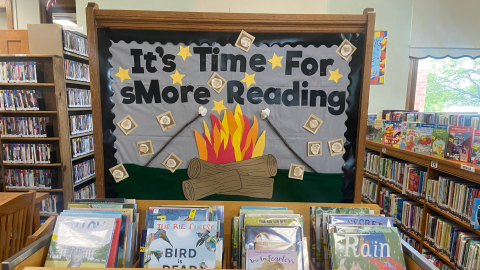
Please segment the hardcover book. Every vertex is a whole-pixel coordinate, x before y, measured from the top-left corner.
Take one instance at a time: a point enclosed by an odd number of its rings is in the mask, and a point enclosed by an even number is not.
[[[246,257],[246,269],[271,269],[294,270],[298,270],[298,260],[297,262],[298,255],[296,251],[274,250],[247,250]]]
[[[217,222],[199,221],[156,221],[153,228],[147,229],[147,234],[145,243],[144,262],[144,268],[167,268],[208,269],[221,268],[221,261],[216,265]]]
[[[332,233],[330,236],[330,244],[332,252],[332,269],[353,269],[372,270],[385,269],[406,270],[405,262],[400,239],[398,233],[381,233],[359,234],[350,234]]]
[[[382,129],[383,135],[382,140],[382,144],[389,146],[393,145],[392,144],[393,136],[393,121],[384,121],[383,124]]]
[[[472,143],[473,129],[472,127],[455,126],[451,126],[448,134],[447,151],[447,159],[463,162],[470,162],[470,156]]]
[[[471,163],[475,165],[480,165],[480,130],[475,130],[473,139],[472,146]]]
[[[431,152],[432,134],[434,125],[432,124],[428,124],[420,123],[422,124],[418,124],[415,136],[415,152],[420,153],[426,154],[430,154]]]
[[[155,220],[178,221],[209,221],[209,208],[194,208],[172,207],[156,207],[150,210],[150,209],[146,211],[145,228],[153,228],[154,222]]]
[[[116,218],[101,218],[87,217],[65,216],[58,216],[53,233],[47,258],[45,263],[45,267],[93,268],[105,268],[107,262],[116,222]]]
[[[407,123],[405,139],[405,149],[408,151],[414,151],[415,143],[416,132],[418,123],[414,122],[415,123]]]
[[[393,126],[392,135],[392,141],[391,143],[392,147],[399,148],[400,146],[401,140],[401,136],[402,122],[400,121],[392,121]]]
[[[448,130],[448,126],[444,125],[435,125],[437,126],[433,129],[432,138],[432,152],[433,156],[443,158],[445,157],[446,145]]]
[[[376,119],[374,122],[374,128],[373,141],[376,142],[380,143],[382,141],[383,135],[383,124],[384,120],[382,119]]]

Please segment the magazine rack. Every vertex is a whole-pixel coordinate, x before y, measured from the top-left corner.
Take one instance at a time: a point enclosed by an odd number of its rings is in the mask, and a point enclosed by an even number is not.
[[[232,217],[237,216],[241,206],[253,206],[288,207],[289,210],[293,210],[295,214],[300,214],[304,216],[305,234],[310,244],[310,217],[310,206],[340,207],[367,207],[373,210],[375,214],[379,214],[379,206],[374,204],[342,204],[332,203],[328,204],[322,203],[297,203],[275,202],[251,202],[229,201],[209,201],[195,202],[185,201],[137,200],[137,210],[139,214],[139,231],[144,228],[145,216],[145,212],[150,206],[165,205],[191,205],[195,203],[213,205],[225,205],[224,228],[224,252],[223,269],[230,269],[231,223]],[[45,270],[44,263],[48,253],[49,245],[52,233],[49,233],[21,251],[2,263],[2,270]],[[416,251],[403,241],[402,243],[408,270],[429,269],[435,269],[433,265]],[[68,268],[55,268],[55,270],[65,270]]]

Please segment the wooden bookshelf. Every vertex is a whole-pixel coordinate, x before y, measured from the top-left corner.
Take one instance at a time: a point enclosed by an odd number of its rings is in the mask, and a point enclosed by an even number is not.
[[[34,117],[45,116],[50,117],[53,128],[53,137],[0,137],[0,144],[4,143],[47,142],[53,144],[56,149],[56,163],[46,164],[21,164],[1,163],[1,173],[2,179],[5,179],[5,169],[9,168],[13,169],[18,168],[36,168],[34,169],[46,168],[57,169],[57,181],[52,181],[52,189],[22,188],[8,188],[5,181],[1,184],[4,191],[13,192],[24,192],[30,190],[52,193],[61,193],[62,201],[64,206],[73,200],[73,185],[71,175],[71,159],[70,148],[68,142],[69,133],[67,113],[64,94],[65,85],[63,67],[63,61],[62,57],[50,54],[30,54],[26,55],[0,55],[0,61],[12,62],[33,61],[37,63],[37,71],[38,79],[42,83],[0,83],[0,89],[15,90],[41,90],[43,94],[45,103],[45,111],[1,111],[0,115],[36,116]],[[0,146],[0,155],[2,155],[1,150]]]
[[[480,184],[480,166],[434,157],[429,155],[412,152],[406,150],[384,145],[370,140],[366,140],[365,148],[375,151],[379,153],[380,158],[396,158],[420,165],[425,167],[427,171],[427,179],[437,179],[442,175],[451,175]],[[421,238],[411,232],[402,230],[416,240],[420,242],[420,251],[425,248],[430,250],[449,265],[456,268],[453,262],[445,255],[439,252],[425,241],[426,223],[426,219],[427,213],[441,215],[476,234],[480,235],[480,230],[475,230],[471,228],[469,223],[427,201],[408,194],[403,195],[419,203],[423,206],[423,215],[421,223]],[[378,181],[377,198],[377,202],[380,195],[381,187],[387,187],[401,194],[403,189],[397,187],[392,184],[379,179],[377,175],[364,171],[364,176]],[[468,166],[468,169],[462,169],[462,165]]]
[[[86,86],[90,86],[90,82],[79,81],[75,80],[69,80],[67,79],[65,80],[66,84],[72,84]]]
[[[90,111],[93,109],[90,107],[77,107],[79,108],[73,107],[74,108],[70,107],[66,110],[71,111]]]

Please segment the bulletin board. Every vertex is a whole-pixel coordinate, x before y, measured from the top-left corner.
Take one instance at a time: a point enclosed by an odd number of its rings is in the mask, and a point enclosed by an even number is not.
[[[116,196],[140,199],[234,200],[320,202],[360,202],[365,135],[375,13],[369,8],[360,15],[300,15],[203,13],[103,10],[91,2],[87,8],[87,24],[93,110],[96,179],[97,197]]]

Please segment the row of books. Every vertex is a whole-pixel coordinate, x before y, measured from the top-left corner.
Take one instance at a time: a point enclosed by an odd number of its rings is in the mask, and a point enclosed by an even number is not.
[[[25,144],[20,144],[2,144],[3,163],[26,164],[47,164],[52,163],[52,154],[55,150],[54,145],[50,144],[35,144],[31,143]]]
[[[478,206],[475,206],[475,200],[479,198],[480,192],[480,185],[451,176],[439,176],[438,180],[434,179],[428,179],[426,191],[426,201],[438,207],[443,210],[448,212],[465,222],[470,223],[472,227],[474,227],[477,215]]]
[[[365,148],[364,167],[364,171],[365,171],[373,175],[378,175],[379,171],[380,158],[380,154],[377,152],[372,150],[366,149]]]
[[[93,127],[92,114],[89,114],[85,115],[70,115],[69,118],[70,130],[70,134],[72,135],[89,132],[93,131]]]
[[[385,110],[380,113],[376,113],[369,114],[369,119],[383,119],[389,121],[395,121],[416,122],[420,123],[441,125],[454,126],[465,126],[474,127],[474,129],[479,129],[479,125],[480,115],[476,112],[421,112],[405,110]]]
[[[139,217],[135,200],[115,199],[82,199],[68,204],[67,210],[62,211],[57,218],[50,245],[49,253],[46,258],[45,267],[76,267],[99,268],[132,268],[137,256],[136,250],[138,249],[137,230]],[[174,236],[162,234],[162,240]],[[115,203],[106,203],[111,200]]]
[[[371,179],[367,177],[363,177],[362,193],[362,197],[367,200],[373,203],[376,203],[377,201],[377,197],[376,199],[378,188],[378,181]]]
[[[0,83],[36,83],[37,81],[36,66],[36,62],[0,62]]]
[[[427,170],[425,167],[394,158],[380,158],[379,171],[378,175],[380,180],[384,181],[393,185],[401,189],[403,194],[408,194],[417,197],[421,199],[425,197],[425,193],[427,178]]]
[[[43,99],[43,95],[42,91],[38,90],[0,90],[0,110],[15,111],[15,110],[19,111],[32,110],[39,110],[39,106],[38,99]]]
[[[184,206],[161,206],[151,207],[146,211],[145,226],[141,233],[141,239],[139,261],[138,268],[178,268],[217,269],[222,268],[223,242],[224,210],[224,206],[215,205],[195,206],[182,205]],[[185,256],[186,251],[188,251],[188,256]],[[182,250],[184,250],[184,256],[182,256]]]
[[[419,242],[412,237],[408,234],[401,230],[399,230],[399,235],[402,240],[403,240],[408,244],[414,248],[414,249],[419,250],[420,246],[420,242]]]
[[[92,106],[91,99],[91,90],[75,88],[67,88],[66,91],[67,95],[68,107],[76,108],[77,107],[90,107]]]
[[[51,119],[48,117],[0,117],[0,128],[2,137],[47,137],[48,126],[51,126]]]
[[[431,251],[427,249],[423,249],[422,251],[422,255],[426,258],[432,263],[440,270],[455,270],[454,268],[449,265],[439,257]]]
[[[57,208],[57,203],[61,201],[61,199],[60,195],[54,195],[50,194],[48,198],[42,201],[41,202],[39,206],[40,210],[40,213],[43,214],[58,213]]]
[[[93,136],[94,135],[89,135],[87,136],[79,137],[71,139],[72,147],[71,145],[72,157],[77,157],[90,153],[94,151]]]
[[[90,159],[73,166],[73,170],[74,182],[75,184],[95,175],[95,163],[94,159]]]
[[[79,35],[74,32],[67,30],[63,30],[63,46],[64,50],[88,57],[88,52],[87,39],[84,37]]]
[[[53,169],[5,169],[5,183],[7,188],[30,189],[52,189],[52,182],[56,182],[57,175],[57,171]]]
[[[79,190],[75,191],[74,195],[74,199],[76,200],[85,199],[95,199],[96,197],[95,188],[95,184],[93,183],[90,184],[84,187]]]
[[[475,126],[457,126],[451,125],[429,124],[406,121],[390,121],[379,119],[375,119],[372,134],[368,137],[379,143],[413,152],[431,155],[442,158],[468,163],[480,164],[480,131],[478,128],[478,119],[480,117],[473,117]]]
[[[392,218],[381,215],[370,214],[369,208],[319,207],[311,208],[311,212],[316,214],[311,217],[314,222],[312,226],[313,239],[315,239],[316,256],[313,264],[316,269],[328,270],[335,269],[390,269],[406,269],[398,229],[393,226]]]
[[[454,263],[457,268],[462,269],[477,269],[480,265],[479,257],[476,255],[479,253],[480,243],[480,236],[442,216],[428,213],[427,216],[426,226],[425,241],[438,252],[448,257],[450,261]]]
[[[89,73],[89,65],[84,63],[77,62],[72,60],[64,59],[64,67],[66,79],[71,80],[87,82],[90,82]]]

